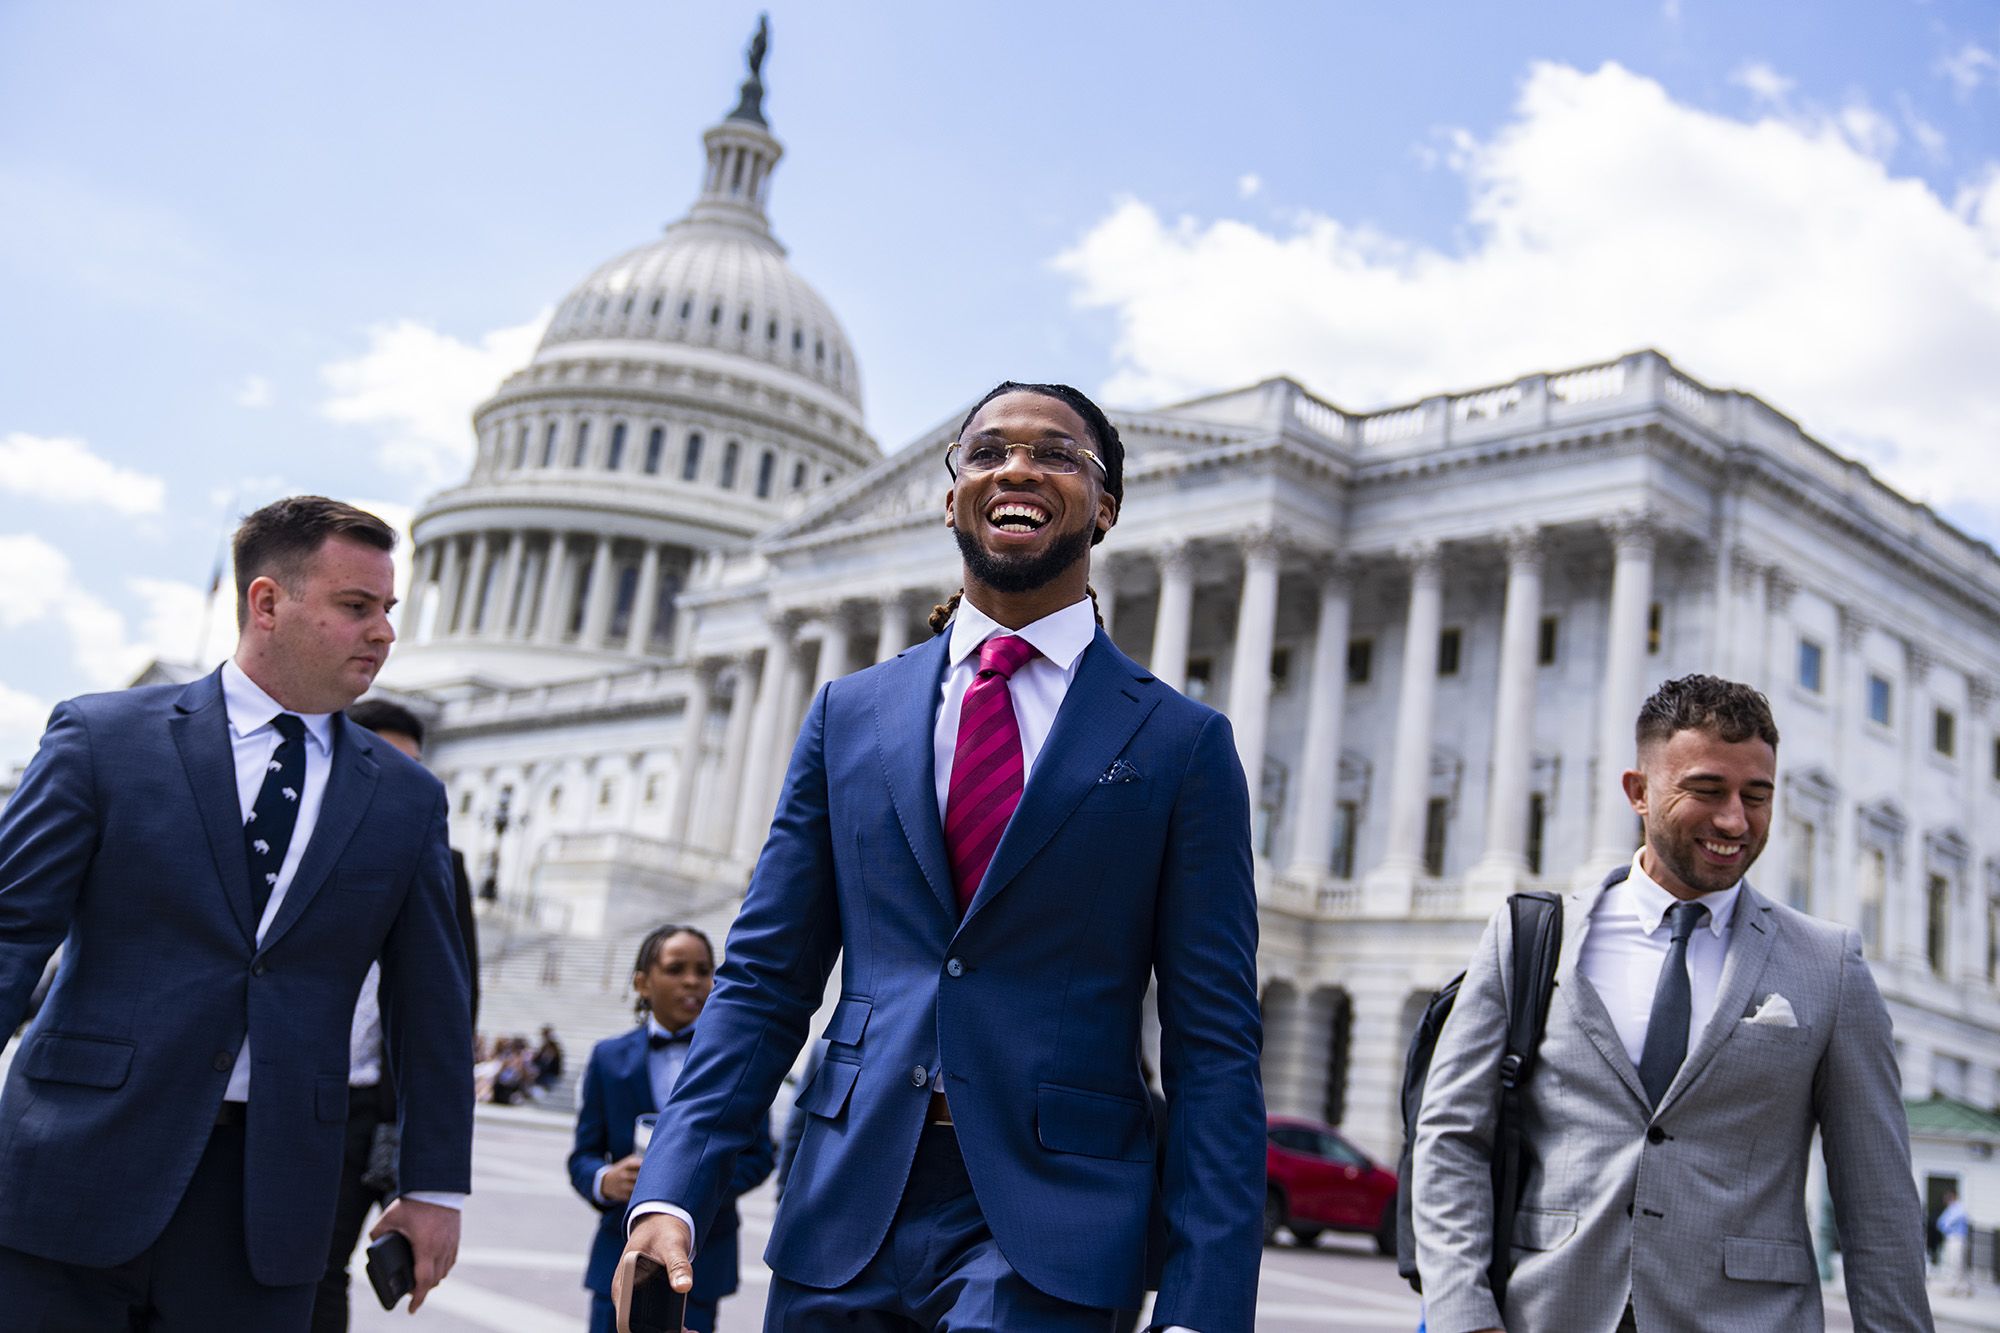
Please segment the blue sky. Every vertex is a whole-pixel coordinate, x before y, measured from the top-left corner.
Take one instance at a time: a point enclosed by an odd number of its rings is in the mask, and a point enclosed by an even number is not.
[[[1699,379],[1753,391],[1985,538],[2000,531],[2000,6],[1989,3],[1409,5],[1070,3],[773,5],[766,111],[785,146],[771,211],[796,264],[840,314],[861,359],[870,429],[890,449],[1003,375],[1068,379],[1135,407],[1287,372],[1354,410],[1656,345]],[[55,699],[121,684],[152,654],[196,651],[204,584],[228,515],[290,490],[321,490],[403,513],[464,467],[470,407],[532,349],[538,318],[599,262],[658,233],[694,196],[704,128],[731,107],[757,5],[719,1],[585,4],[76,4],[18,0],[0,9],[0,578],[0,757],[25,755]]]

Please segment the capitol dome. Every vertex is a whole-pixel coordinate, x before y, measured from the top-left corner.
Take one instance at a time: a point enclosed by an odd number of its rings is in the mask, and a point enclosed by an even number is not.
[[[475,410],[476,458],[468,481],[431,497],[413,523],[416,570],[391,684],[433,690],[455,684],[534,684],[596,676],[623,663],[674,660],[680,627],[676,603],[698,560],[712,551],[743,547],[881,456],[862,423],[858,358],[828,304],[790,265],[766,215],[772,173],[784,150],[762,116],[761,32],[736,110],[705,132],[706,165],[694,206],[659,237],[602,264],[562,300],[535,355]]]

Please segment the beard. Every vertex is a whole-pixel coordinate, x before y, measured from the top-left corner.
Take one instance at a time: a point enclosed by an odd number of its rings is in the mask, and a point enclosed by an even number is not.
[[[1664,827],[1654,828],[1649,825],[1646,829],[1647,844],[1666,869],[1683,884],[1701,895],[1727,890],[1745,877],[1765,846],[1765,842],[1745,843],[1740,865],[1729,867],[1713,867],[1703,861],[1692,837],[1680,838]]]
[[[1002,593],[1023,593],[1041,588],[1065,572],[1090,551],[1095,530],[1087,525],[1073,533],[1058,537],[1039,555],[999,556],[983,548],[972,534],[962,527],[954,527],[953,531],[967,571],[972,578]]]

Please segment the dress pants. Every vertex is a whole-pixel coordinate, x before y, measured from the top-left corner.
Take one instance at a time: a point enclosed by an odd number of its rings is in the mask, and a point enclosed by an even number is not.
[[[684,1327],[689,1333],[717,1333],[718,1303],[698,1302],[690,1299],[686,1307]],[[609,1296],[592,1293],[587,1333],[615,1333],[616,1327],[615,1304]]]
[[[949,1125],[925,1128],[901,1203],[880,1250],[854,1279],[835,1290],[807,1287],[774,1274],[768,1296],[766,1333],[1112,1333],[1116,1313],[1070,1304],[1033,1288],[1003,1257],[979,1209],[955,1135]]]
[[[311,1333],[345,1333],[349,1325],[350,1262],[370,1213],[386,1196],[362,1182],[376,1129],[389,1115],[378,1086],[349,1088],[349,1110],[345,1132],[340,1182],[328,1266],[317,1287],[310,1324]],[[364,1298],[374,1300],[372,1288],[364,1288]]]
[[[159,1238],[136,1258],[114,1267],[98,1268],[53,1261],[0,1246],[0,1307],[9,1333],[74,1333],[78,1330],[144,1330],[166,1333],[294,1333],[307,1327],[314,1291],[312,1283],[277,1288],[258,1283],[250,1273],[243,1211],[245,1130],[239,1125],[216,1126],[183,1197]]]

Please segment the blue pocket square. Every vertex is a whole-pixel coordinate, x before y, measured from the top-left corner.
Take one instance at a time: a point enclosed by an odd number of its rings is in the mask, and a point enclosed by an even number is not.
[[[1114,762],[1098,780],[1098,785],[1114,785],[1135,782],[1142,778],[1138,770],[1125,760],[1119,759]]]

